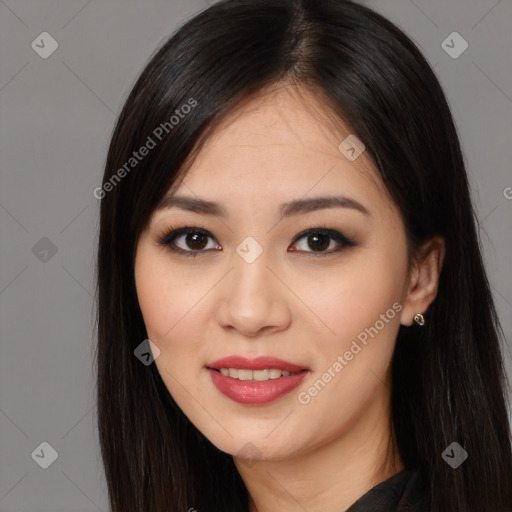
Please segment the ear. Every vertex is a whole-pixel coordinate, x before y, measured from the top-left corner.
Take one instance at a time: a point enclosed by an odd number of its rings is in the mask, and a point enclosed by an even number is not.
[[[401,314],[401,324],[407,326],[412,325],[415,314],[420,313],[424,314],[437,295],[439,277],[445,257],[445,240],[441,237],[437,236],[427,240],[418,250],[410,272],[406,293],[402,303],[403,307]]]

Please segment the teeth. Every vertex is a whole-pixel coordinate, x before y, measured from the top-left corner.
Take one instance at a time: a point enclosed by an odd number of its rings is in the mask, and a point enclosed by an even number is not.
[[[239,369],[238,372],[238,379],[241,380],[251,380],[253,377],[253,373],[251,370],[247,370]]]
[[[265,370],[254,370],[252,371],[253,375],[253,379],[257,381],[262,381],[269,380],[270,378],[270,370],[263,369]]]
[[[299,372],[289,372],[285,370],[275,369],[253,370],[229,368],[220,368],[220,374],[245,381],[265,381],[293,375]]]

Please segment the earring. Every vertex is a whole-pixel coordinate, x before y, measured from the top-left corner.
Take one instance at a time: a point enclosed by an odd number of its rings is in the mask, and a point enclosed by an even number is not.
[[[414,322],[418,325],[423,326],[425,322],[424,317],[421,313],[417,313],[414,317]]]

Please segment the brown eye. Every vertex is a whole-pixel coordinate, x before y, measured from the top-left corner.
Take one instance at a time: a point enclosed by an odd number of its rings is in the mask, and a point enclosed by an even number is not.
[[[310,234],[307,238],[308,243],[311,248],[316,251],[322,251],[328,248],[330,244],[330,236],[322,233],[317,234]]]
[[[208,241],[215,238],[207,231],[201,228],[193,227],[183,227],[181,228],[172,230],[158,238],[158,243],[166,247],[169,251],[187,256],[195,257],[199,255],[206,254],[212,250],[221,250],[222,248],[214,243],[208,248]],[[328,255],[357,244],[338,231],[326,228],[312,228],[302,232],[296,237],[293,243],[296,246],[302,245],[297,243],[301,239],[307,240],[301,249],[292,249],[292,252],[301,252],[319,256]]]
[[[178,253],[193,257],[206,252],[209,239],[213,239],[212,235],[208,232],[200,228],[188,227],[184,227],[169,232],[158,239],[158,243],[167,247],[172,252]],[[214,246],[210,248],[216,249],[218,246]]]
[[[339,251],[346,247],[354,246],[357,244],[338,231],[325,228],[313,228],[304,232],[297,236],[294,242],[294,246],[299,246],[298,241],[302,239],[306,240],[306,244],[302,244],[302,248],[293,250],[320,255],[327,255]],[[331,242],[335,242],[332,247]],[[327,250],[330,246],[331,250]],[[336,243],[339,246],[336,248]]]
[[[185,243],[189,249],[198,250],[204,249],[207,244],[207,236],[201,233],[191,233],[185,234]]]

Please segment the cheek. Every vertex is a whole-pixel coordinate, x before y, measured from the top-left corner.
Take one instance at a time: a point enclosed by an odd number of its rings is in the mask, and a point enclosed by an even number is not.
[[[201,307],[201,297],[206,293],[207,289],[201,291],[202,285],[195,284],[185,275],[169,268],[164,255],[155,252],[152,247],[142,246],[137,253],[135,268],[135,275],[137,294],[139,304],[149,338],[157,344],[163,353],[170,352],[181,349],[194,350],[193,339],[199,339],[195,332],[199,327],[197,323],[190,321]],[[186,340],[187,343],[179,343],[179,340]],[[175,292],[180,289],[180,293]]]
[[[189,416],[195,414],[190,402],[190,392],[197,393],[194,389],[203,367],[197,363],[201,347],[200,325],[194,319],[201,307],[200,297],[207,291],[200,292],[195,284],[185,285],[183,275],[170,272],[164,262],[158,263],[158,256],[153,254],[151,259],[145,257],[142,250],[136,268],[136,281],[138,298],[148,337],[160,349],[160,354],[155,360],[155,364],[167,389],[181,409]],[[178,295],[175,290],[183,290]]]
[[[331,420],[330,435],[334,436],[354,423],[381,394],[386,381],[400,323],[400,297],[404,261],[380,251],[379,255],[371,256],[351,266],[350,271],[334,273],[337,277],[322,287],[318,286],[309,296],[314,300],[312,309],[319,312],[319,316],[330,329],[317,338],[315,350],[318,356],[315,375],[299,396],[299,402],[305,405],[310,417],[324,417],[328,409]],[[325,430],[325,426],[319,421],[317,427]]]
[[[326,386],[331,390],[326,393],[322,391],[323,399],[337,401],[341,396],[354,415],[360,399],[364,403],[376,390],[385,376],[391,361],[397,334],[400,326],[401,296],[406,266],[406,251],[398,251],[390,245],[385,245],[379,250],[367,250],[344,267],[340,267],[339,271],[330,273],[331,279],[323,282],[323,286],[319,285],[319,281],[310,282],[311,309],[315,311],[328,328],[323,330],[324,334],[318,337],[316,350],[319,355],[317,369],[323,382],[330,382]],[[360,397],[353,404],[352,401],[356,397]]]
[[[136,274],[137,296],[149,337],[153,336],[161,340],[165,337],[165,333],[173,327],[177,303],[168,292],[168,282],[164,279],[159,279],[157,274],[154,269],[144,265],[143,260],[137,269]]]
[[[383,315],[393,323],[398,323],[397,306],[393,309],[393,303],[400,303],[404,277],[403,269],[400,260],[387,257],[381,253],[380,257],[360,258],[358,262],[346,269],[331,273],[328,281],[321,283],[308,283],[309,291],[308,295],[310,308],[319,315],[330,332],[343,343],[348,337],[353,338],[366,328],[374,325],[377,320]]]

